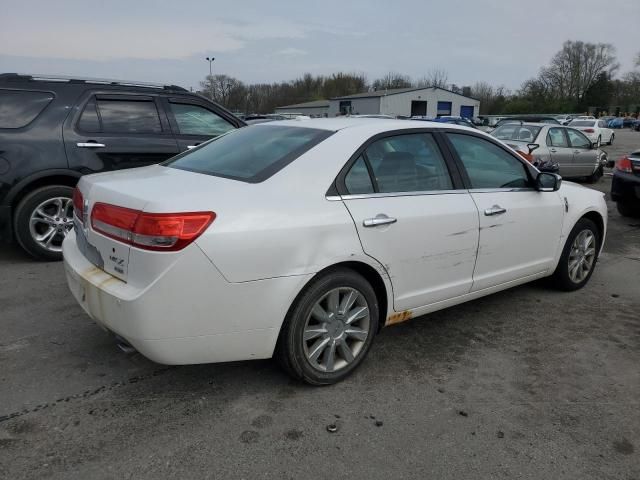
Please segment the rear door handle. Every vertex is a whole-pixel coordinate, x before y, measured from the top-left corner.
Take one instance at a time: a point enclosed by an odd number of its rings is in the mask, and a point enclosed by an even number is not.
[[[506,213],[507,209],[503,208],[498,205],[495,205],[490,208],[487,209],[486,208],[484,212],[485,216],[491,216]]]
[[[553,148],[549,150],[551,151],[549,152],[556,153],[557,151],[557,150]]]
[[[384,214],[378,214],[375,218],[371,218],[363,220],[363,227],[373,227],[383,225],[392,224],[397,222],[396,218],[389,217]]]
[[[82,148],[103,148],[107,146],[104,144],[90,141],[88,142],[79,142],[77,143],[77,147]]]

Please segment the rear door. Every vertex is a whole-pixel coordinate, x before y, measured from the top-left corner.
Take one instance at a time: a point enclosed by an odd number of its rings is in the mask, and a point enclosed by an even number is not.
[[[468,293],[472,283],[472,276],[478,244],[478,212],[468,192],[461,188],[460,178],[451,161],[444,156],[433,133],[422,132],[416,133],[398,133],[374,139],[362,148],[348,172],[338,177],[338,186],[343,200],[355,223],[364,251],[383,265],[389,273],[393,286],[394,306],[397,311],[415,308]]]
[[[446,135],[463,171],[471,195],[479,211],[480,232],[478,253],[473,278],[472,292],[546,272],[552,268],[560,239],[564,213],[564,204],[557,192],[540,192],[533,189],[531,175],[521,159],[504,148],[484,138],[469,134],[450,132]]]
[[[70,167],[89,173],[145,166],[161,162],[179,153],[176,141],[173,137],[167,118],[155,95],[92,92],[81,101],[75,114],[69,116],[63,128],[65,147]]]
[[[194,147],[203,142],[237,128],[238,123],[206,102],[190,98],[173,97],[165,100],[170,123],[181,152]]]
[[[598,156],[598,149],[593,147],[591,141],[582,132],[569,128],[566,131],[572,150],[573,156],[573,172],[572,176],[590,176],[594,171],[599,163]]]
[[[546,136],[546,143],[552,162],[559,164],[559,171],[560,175],[564,175],[569,177],[574,176],[575,167],[573,161],[573,149],[570,147],[565,128],[555,127],[550,127]]]

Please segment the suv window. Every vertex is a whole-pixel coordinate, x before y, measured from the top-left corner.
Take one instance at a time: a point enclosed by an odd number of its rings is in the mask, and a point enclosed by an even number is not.
[[[583,134],[578,131],[571,129],[567,129],[567,133],[572,147],[577,148],[583,148],[587,149],[591,148],[591,143],[589,139]]]
[[[53,94],[45,92],[4,90],[0,90],[0,128],[9,128],[13,129],[25,127],[35,119],[53,99]]]
[[[353,165],[348,173],[345,177],[345,185],[349,194],[363,194],[374,193],[374,189],[364,157],[361,155]]]
[[[101,131],[107,133],[162,133],[162,129],[157,109],[154,100],[128,100],[105,99],[97,98],[97,104],[101,125]]]
[[[170,102],[171,110],[175,118],[180,134],[191,135],[217,136],[235,128],[233,125],[218,115],[203,107],[193,104]]]
[[[564,129],[558,128],[550,128],[547,135],[547,145],[550,146],[562,148],[568,148],[569,146],[566,137],[564,133]]]
[[[519,160],[496,145],[484,139],[469,135],[448,133],[447,135],[464,166],[468,175],[472,188],[525,188],[529,186],[529,179],[525,166]]]
[[[183,153],[169,160],[163,165],[179,169],[255,183],[263,181],[276,173],[303,154],[330,136],[334,132],[311,128],[274,125],[255,125],[231,131],[212,140],[200,147]]]

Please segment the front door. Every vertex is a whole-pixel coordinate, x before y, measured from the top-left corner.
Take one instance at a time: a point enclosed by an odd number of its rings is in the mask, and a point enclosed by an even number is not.
[[[466,174],[472,197],[479,211],[480,233],[478,253],[473,278],[473,292],[548,271],[553,265],[560,239],[565,205],[557,192],[540,192],[532,188],[533,180],[522,160],[512,153],[488,140],[467,134],[448,133],[447,136]]]
[[[573,160],[573,150],[570,146],[564,128],[552,127],[554,128],[549,128],[546,138],[546,143],[552,162],[559,164],[559,174],[569,177],[575,176],[575,170]]]
[[[393,287],[395,311],[415,308],[468,293],[471,286],[478,241],[478,213],[472,198],[465,189],[456,189],[450,174],[450,169],[431,133],[411,133],[386,137],[373,142],[360,156],[344,179],[345,194],[343,200],[354,220],[364,251],[383,265],[390,276]]]
[[[106,94],[96,93],[88,96],[77,113],[68,117],[63,132],[65,147],[70,168],[79,169],[89,173],[145,166],[162,162],[178,153],[178,147],[165,115],[155,96],[145,95]]]

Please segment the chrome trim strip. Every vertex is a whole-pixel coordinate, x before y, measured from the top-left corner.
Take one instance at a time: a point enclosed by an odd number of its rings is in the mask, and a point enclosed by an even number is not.
[[[469,189],[468,192],[471,193],[487,193],[510,192],[533,192],[538,191],[534,188],[527,187],[529,188],[485,188]]]
[[[373,198],[399,197],[412,196],[444,195],[459,194],[465,194],[469,192],[465,189],[459,189],[455,190],[423,191],[411,192],[380,193],[366,194],[353,194],[335,197],[327,197],[328,199],[333,198],[345,200],[351,200]]]

